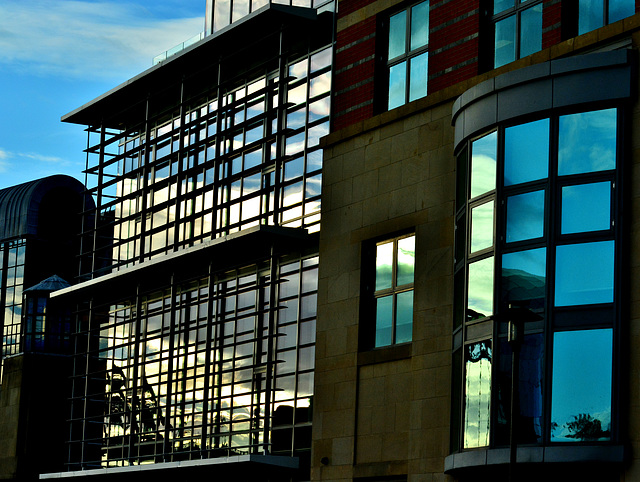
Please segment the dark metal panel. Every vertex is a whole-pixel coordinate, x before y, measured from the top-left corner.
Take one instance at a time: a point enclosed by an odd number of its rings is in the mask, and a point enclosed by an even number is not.
[[[37,236],[40,207],[42,200],[47,193],[54,189],[63,188],[80,194],[84,192],[84,186],[79,181],[72,177],[64,175],[55,175],[0,190],[0,240],[32,235]],[[79,213],[83,206],[79,206]]]

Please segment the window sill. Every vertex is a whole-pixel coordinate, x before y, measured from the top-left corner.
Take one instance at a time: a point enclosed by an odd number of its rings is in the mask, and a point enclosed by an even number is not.
[[[402,344],[385,347],[377,348],[367,351],[362,351],[358,353],[358,366],[360,366],[388,362],[403,359],[410,358],[412,353],[412,343],[404,343]]]
[[[517,456],[518,465],[522,464],[538,466],[557,463],[572,464],[594,463],[619,465],[624,463],[628,455],[627,450],[624,445],[558,445],[556,446],[528,446],[518,447]],[[473,471],[484,468],[486,470],[497,470],[504,469],[509,463],[510,448],[500,448],[498,449],[481,449],[452,454],[445,458],[445,473],[457,476],[467,471]]]

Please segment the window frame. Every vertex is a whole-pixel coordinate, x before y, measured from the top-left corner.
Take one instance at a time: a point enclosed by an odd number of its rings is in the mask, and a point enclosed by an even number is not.
[[[428,14],[431,7],[431,0],[423,0],[404,4],[403,8],[391,10],[381,15],[377,30],[383,38],[383,42],[378,42],[378,58],[376,98],[376,112],[383,112],[391,110],[428,95],[429,69],[429,59],[428,55],[430,39],[429,30],[430,26],[429,17],[427,19],[427,43],[411,50],[411,25],[413,8],[424,3],[428,4]],[[426,94],[412,99],[410,95],[411,89],[411,61],[423,54],[427,54],[427,67]],[[405,35],[404,52],[389,59],[389,49],[391,29],[391,18],[404,12],[406,14],[404,31]],[[392,107],[389,106],[390,73],[392,68],[404,64],[405,64],[404,102]]]
[[[415,260],[416,250],[414,246],[413,281],[398,286],[397,279],[398,241],[413,237],[415,243],[416,233],[412,230],[370,240],[363,244],[361,291],[361,305],[360,309],[362,325],[360,331],[360,351],[387,349],[403,345],[409,345],[413,340],[413,328],[414,316],[412,312],[411,321],[411,340],[396,342],[397,331],[397,298],[399,294],[410,292],[414,294],[412,301],[412,310],[415,297],[415,271],[416,267]],[[377,247],[392,242],[393,244],[393,257],[391,278],[392,283],[391,287],[376,290],[376,261]],[[376,341],[377,322],[376,317],[377,300],[392,295],[391,343],[377,346]]]
[[[541,44],[540,49],[523,56],[521,53],[521,17],[524,12],[539,5],[544,9],[544,0],[514,0],[514,5],[497,13],[493,13],[495,1],[490,2],[490,9],[486,12],[488,25],[486,32],[488,38],[486,44],[491,46],[485,50],[491,54],[487,56],[487,70],[495,69],[541,50],[542,48],[542,27],[540,33]],[[511,17],[515,17],[514,33],[514,59],[500,65],[496,65],[496,27],[498,23]],[[541,12],[541,23],[544,11]]]

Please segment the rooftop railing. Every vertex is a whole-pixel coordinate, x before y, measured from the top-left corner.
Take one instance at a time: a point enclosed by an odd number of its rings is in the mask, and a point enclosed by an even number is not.
[[[205,32],[201,32],[193,37],[181,43],[157,56],[153,58],[153,66],[180,52],[201,40],[205,38]]]

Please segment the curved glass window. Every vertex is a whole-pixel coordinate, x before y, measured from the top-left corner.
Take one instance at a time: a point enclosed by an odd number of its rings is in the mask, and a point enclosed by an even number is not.
[[[517,125],[499,126],[461,146],[457,167],[465,171],[458,174],[457,198],[454,330],[454,360],[461,373],[454,374],[452,436],[453,450],[507,446],[513,420],[517,443],[533,444],[613,442],[612,379],[616,358],[614,338],[619,300],[618,277],[620,233],[618,218],[621,199],[621,152],[618,108],[599,110],[556,115]],[[511,413],[511,391],[518,393],[515,410]],[[519,370],[512,374],[512,357],[517,357]]]

